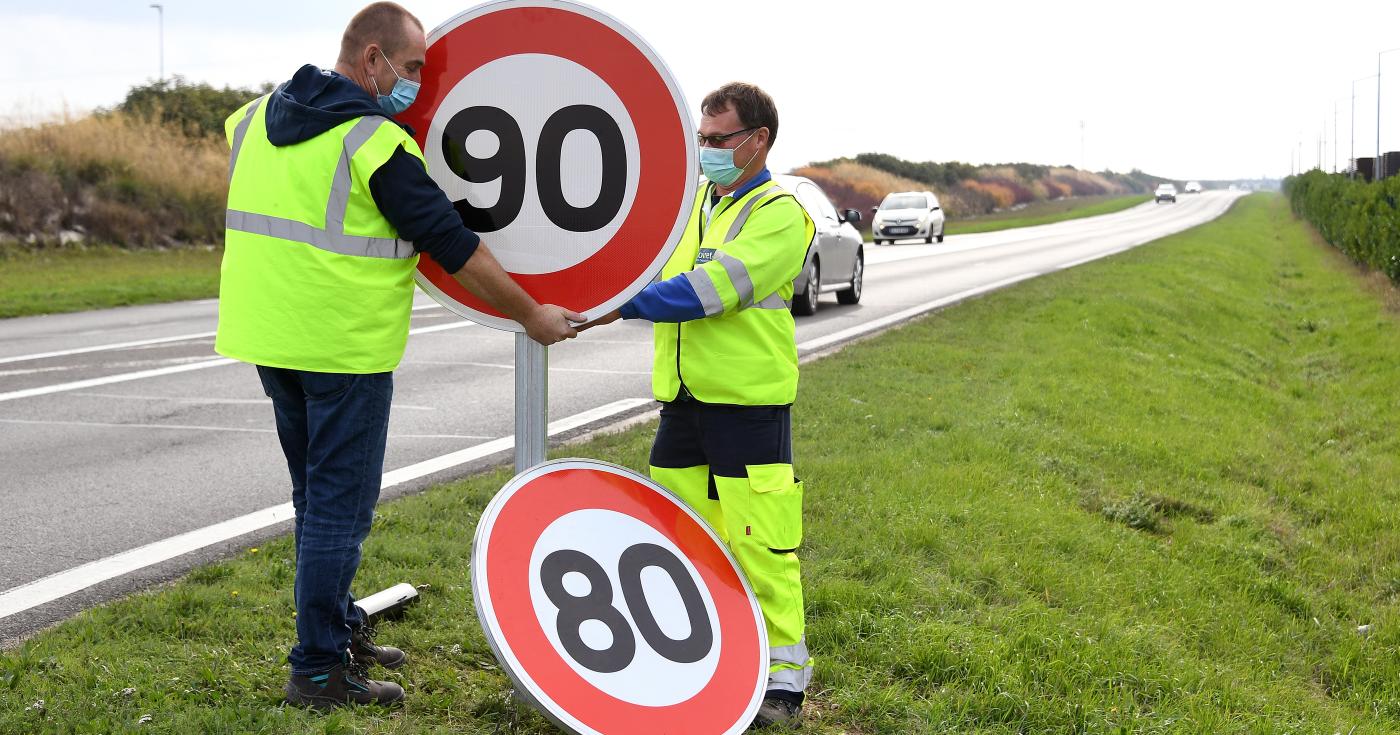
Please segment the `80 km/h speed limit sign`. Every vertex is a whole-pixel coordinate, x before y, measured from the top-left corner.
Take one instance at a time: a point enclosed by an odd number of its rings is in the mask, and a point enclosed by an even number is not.
[[[414,128],[432,177],[452,199],[466,226],[479,234],[514,279],[539,302],[559,304],[595,319],[628,301],[658,273],[678,241],[693,201],[697,169],[693,120],[679,88],[658,55],[629,28],[601,11],[562,0],[506,0],[472,8],[432,31],[418,101],[399,118]],[[426,257],[419,262],[419,285],[457,314],[496,328],[520,331],[520,327],[460,286]]]
[[[727,549],[700,517],[662,487],[623,468],[597,461],[570,459],[541,464],[515,478],[502,489],[484,511],[473,544],[471,570],[477,612],[495,654],[522,694],[567,732],[594,735],[650,735],[681,732],[714,735],[744,732],[760,705],[767,681],[768,657],[765,624],[757,601]]]

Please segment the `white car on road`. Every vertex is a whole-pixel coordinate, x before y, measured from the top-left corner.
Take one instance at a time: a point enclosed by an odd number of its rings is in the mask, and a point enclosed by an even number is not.
[[[1176,203],[1177,191],[1174,185],[1169,183],[1163,183],[1158,186],[1155,192],[1155,202],[1159,204],[1164,201]]]
[[[1198,194],[1202,192],[1203,188],[1199,182],[1195,181],[1188,181],[1184,187],[1184,193],[1189,194],[1193,193]]]
[[[892,242],[896,239],[919,238],[928,243],[944,240],[945,215],[937,198],[931,191],[890,193],[874,211],[872,222],[872,236],[876,244]]]

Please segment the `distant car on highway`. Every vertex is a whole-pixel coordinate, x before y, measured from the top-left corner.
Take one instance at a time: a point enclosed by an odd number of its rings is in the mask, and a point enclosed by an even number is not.
[[[1165,183],[1158,186],[1155,192],[1155,201],[1159,204],[1164,201],[1168,201],[1174,203],[1176,202],[1177,191],[1174,185],[1169,183]]]
[[[1193,193],[1198,194],[1202,192],[1202,185],[1196,181],[1188,181],[1184,187],[1184,193],[1189,194]]]
[[[834,290],[840,304],[856,304],[860,301],[863,285],[863,238],[854,226],[861,218],[860,213],[853,209],[837,210],[819,187],[808,178],[790,175],[776,175],[775,179],[784,189],[793,194],[814,222],[816,232],[800,274],[794,280],[794,297],[791,309],[794,314],[806,316],[816,313],[820,294]]]
[[[917,192],[901,192],[888,194],[879,206],[873,210],[872,227],[873,240],[877,244],[892,242],[896,239],[915,238],[924,239],[925,243],[944,242],[945,215],[937,198],[931,191]]]

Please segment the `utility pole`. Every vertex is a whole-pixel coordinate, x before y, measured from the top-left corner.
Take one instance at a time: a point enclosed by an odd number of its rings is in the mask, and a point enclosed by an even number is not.
[[[149,6],[158,11],[158,34],[159,62],[159,80],[164,83],[164,67],[163,58],[164,54],[163,43],[163,4],[158,3],[154,3]]]
[[[1354,180],[1356,172],[1355,139],[1355,121],[1356,82],[1369,80],[1373,76],[1369,75],[1365,77],[1354,79],[1351,84],[1351,122],[1350,145],[1350,178]]]
[[[1374,165],[1375,174],[1373,180],[1380,180],[1384,172],[1382,168],[1381,147],[1380,141],[1381,123],[1381,59],[1383,55],[1400,50],[1400,46],[1382,51],[1378,53],[1377,72],[1376,76],[1377,82],[1377,110],[1376,157]]]

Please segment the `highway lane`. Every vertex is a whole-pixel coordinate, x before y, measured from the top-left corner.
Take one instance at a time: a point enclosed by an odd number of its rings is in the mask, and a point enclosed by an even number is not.
[[[287,502],[287,475],[273,429],[270,407],[251,366],[221,360],[211,351],[217,303],[200,301],[0,321],[0,599],[1,643],[94,603],[172,576],[229,550],[286,530],[285,522],[113,579],[54,602],[17,588],[129,550]],[[1144,205],[1111,215],[994,233],[949,236],[943,244],[866,245],[866,294],[858,307],[840,306],[827,294],[816,316],[799,319],[798,341],[808,345],[916,310],[940,299],[1033,274],[1048,273],[1180,231],[1219,216],[1238,196],[1228,192],[1210,192],[1169,205]],[[420,295],[413,316],[414,335],[398,373],[385,470],[398,470],[513,433],[513,336],[464,322]],[[550,418],[576,416],[623,400],[649,411],[650,328],[643,323],[619,323],[550,349]],[[386,490],[386,499],[509,457],[497,451],[459,466],[428,472]]]

